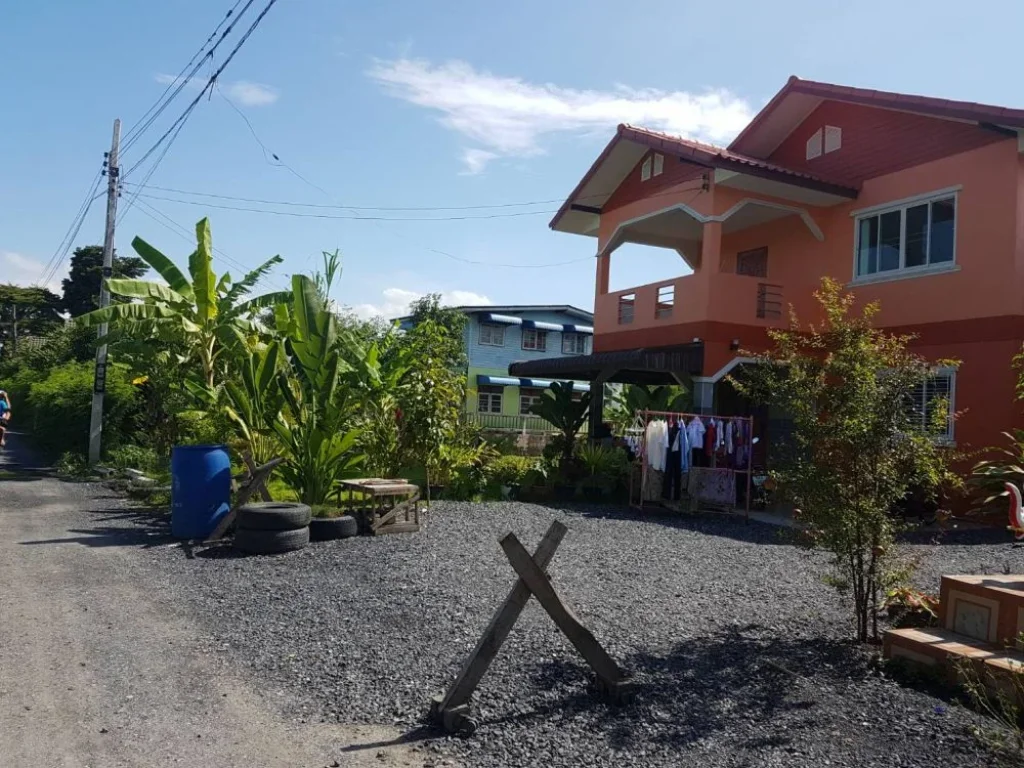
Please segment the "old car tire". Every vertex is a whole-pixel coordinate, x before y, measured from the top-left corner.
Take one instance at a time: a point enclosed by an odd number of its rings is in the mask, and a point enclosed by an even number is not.
[[[333,518],[313,518],[310,523],[310,541],[325,541],[351,537],[358,534],[358,522],[351,514]]]
[[[249,554],[277,554],[302,549],[308,544],[310,536],[309,527],[290,530],[267,530],[241,529],[237,530],[234,539],[234,545],[236,549]]]
[[[286,531],[307,527],[311,519],[311,511],[308,505],[295,502],[261,502],[244,505],[238,509],[237,524],[238,529],[269,531]]]

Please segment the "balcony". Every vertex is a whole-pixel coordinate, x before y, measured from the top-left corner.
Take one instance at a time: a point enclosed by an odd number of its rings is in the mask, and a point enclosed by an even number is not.
[[[784,287],[758,277],[717,272],[709,275],[695,274],[603,294],[596,297],[594,326],[596,335],[626,331],[655,329],[706,321],[762,326],[780,325],[785,317]]]

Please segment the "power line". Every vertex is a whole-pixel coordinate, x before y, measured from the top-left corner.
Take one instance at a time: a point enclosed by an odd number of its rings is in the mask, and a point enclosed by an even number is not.
[[[281,211],[241,206],[234,206],[146,194],[138,187],[134,195],[153,200],[159,200],[208,208],[259,213],[290,217],[364,221],[388,221],[405,222],[418,221],[427,222],[480,220],[550,214],[555,212],[551,210],[531,211],[477,215],[430,217],[402,217],[347,215],[338,215],[292,211]]]
[[[138,200],[136,205],[140,206],[138,210],[154,221],[175,234],[191,245],[194,240],[194,234],[182,225],[152,205],[142,200]],[[218,247],[214,246],[212,250],[230,263],[240,269],[246,274],[254,270],[250,267],[235,259]],[[263,276],[260,281],[266,280],[276,287],[282,290],[290,290],[284,285],[268,276]],[[163,221],[155,216],[161,217]]]
[[[269,200],[183,190],[150,185],[148,189],[160,191],[208,198],[273,205],[323,209],[334,209],[360,211],[374,211],[413,212],[477,210],[512,208],[546,204],[548,205],[560,203],[561,199],[542,200],[519,202],[462,206],[438,206],[408,207],[362,206],[338,204],[327,204],[305,203],[293,201]]]
[[[83,201],[60,243],[51,257],[45,265],[37,281],[37,285],[44,285],[50,281],[63,263],[81,228],[93,202],[101,195],[97,195],[96,191],[101,181],[103,172],[97,171]]]
[[[148,185],[148,189],[152,190],[196,197],[288,207],[335,210],[394,212],[414,212],[490,210],[562,203],[564,198],[555,199],[458,206],[375,206],[338,204],[323,204],[244,197]],[[673,196],[696,187],[679,185],[667,191],[645,196],[645,199]],[[306,182],[330,198],[331,194],[308,181]],[[529,213],[551,213],[555,212],[546,210],[522,213],[517,215],[529,215]],[[597,192],[579,199],[603,196]],[[693,183],[702,188],[704,182],[696,179]],[[129,187],[136,186],[128,183]]]
[[[240,49],[262,21],[272,7],[276,4],[277,0],[270,0],[257,16],[250,26],[237,42],[235,46],[198,94],[178,118],[146,153],[123,175],[128,176],[137,168],[173,133],[175,138],[187,119],[206,93],[211,90],[219,77],[229,64]],[[254,0],[249,0],[239,16],[243,15]],[[233,22],[225,31],[223,36],[229,33],[235,22]]]
[[[175,78],[168,83],[158,99],[150,107],[129,129],[126,134],[125,149],[141,135],[174,99],[198,71],[204,61],[212,58],[212,54],[216,49],[216,44],[211,50],[195,68],[186,76],[189,69],[204,52],[213,40],[222,27],[232,16],[243,0],[237,0],[234,4],[226,13],[198,50],[181,70]],[[161,108],[144,126],[140,127],[157,107]],[[165,96],[175,87],[175,93],[164,103]],[[225,36],[230,30],[225,31]]]

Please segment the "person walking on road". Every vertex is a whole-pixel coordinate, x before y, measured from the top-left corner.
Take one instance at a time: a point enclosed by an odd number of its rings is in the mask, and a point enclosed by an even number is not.
[[[6,446],[6,430],[12,414],[10,399],[6,391],[0,389],[0,447]]]

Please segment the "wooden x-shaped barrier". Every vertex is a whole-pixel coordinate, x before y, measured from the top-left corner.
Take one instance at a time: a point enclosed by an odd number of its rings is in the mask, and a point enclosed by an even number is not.
[[[471,731],[475,726],[469,716],[469,701],[474,691],[504,642],[532,594],[596,673],[600,690],[617,703],[628,697],[631,690],[629,678],[607,653],[593,635],[579,620],[557,594],[545,571],[568,529],[556,520],[551,525],[532,557],[513,533],[508,533],[499,542],[507,557],[519,577],[509,594],[492,618],[483,635],[445,695],[433,697],[430,717],[448,732]]]

